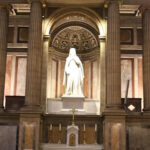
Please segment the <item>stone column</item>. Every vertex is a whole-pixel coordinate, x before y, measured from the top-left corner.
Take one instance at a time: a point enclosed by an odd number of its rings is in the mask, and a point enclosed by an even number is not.
[[[6,6],[1,6],[0,4],[0,107],[1,111],[3,107],[4,91],[5,83],[5,78],[6,64],[7,48],[7,40],[8,24],[8,8],[7,10]]]
[[[49,46],[50,36],[48,35],[44,35],[43,44],[43,51],[42,66],[42,76],[41,91],[41,104],[42,110],[43,112],[47,112],[47,78],[48,74],[47,70],[48,66],[48,56]]]
[[[148,9],[144,9],[143,12],[143,17],[142,15],[143,19],[142,21],[143,25],[143,78],[144,82],[143,80],[144,92],[144,111],[150,111],[150,8]]]
[[[100,111],[103,112],[105,107],[106,99],[106,48],[105,50],[106,44],[106,37],[104,36],[99,36],[100,48],[100,101],[101,99],[100,104]]]
[[[126,124],[125,119],[126,117],[124,111],[121,110],[121,74],[120,53],[120,30],[119,9],[119,2],[116,0],[110,0],[108,10],[108,18],[107,33],[107,37],[106,58],[106,109],[103,114],[104,114],[104,149],[109,150],[126,150]]]
[[[106,90],[107,95],[106,102],[106,107],[111,109],[118,108],[121,106],[121,76],[120,51],[120,26],[119,9],[119,5],[118,1],[110,1],[108,9],[108,16],[107,35],[107,42],[106,61],[106,73],[107,71],[106,78],[107,85]]]
[[[42,7],[41,0],[31,0],[31,4],[30,23],[30,30],[29,34],[28,53],[27,68],[26,87],[26,99],[25,103],[26,107],[22,108],[20,116],[19,135],[19,150],[26,149],[31,149],[38,150],[40,149],[40,145],[39,141],[40,137],[40,131],[41,111],[40,107],[41,99],[41,82],[42,58]]]
[[[42,5],[40,0],[32,0],[31,5],[30,24],[29,40],[28,49],[28,59],[27,66],[26,91],[26,101],[25,103],[28,108],[34,109],[39,108],[40,104],[41,96],[41,70],[42,52]]]

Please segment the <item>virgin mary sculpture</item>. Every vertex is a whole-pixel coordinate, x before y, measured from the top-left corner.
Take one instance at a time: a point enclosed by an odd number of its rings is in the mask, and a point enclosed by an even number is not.
[[[79,58],[76,54],[76,49],[74,48],[70,48],[69,56],[67,57],[64,71],[64,75],[63,84],[65,87],[65,94],[62,96],[82,97],[83,97],[83,85],[84,73],[83,66],[80,59]]]

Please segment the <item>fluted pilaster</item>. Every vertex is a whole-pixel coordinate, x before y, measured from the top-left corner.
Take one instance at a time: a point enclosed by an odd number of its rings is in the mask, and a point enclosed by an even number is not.
[[[144,110],[146,111],[150,111],[150,9],[145,9],[143,13],[143,21],[142,19],[143,27],[143,52],[144,50],[143,55],[143,77],[144,83],[143,81],[144,91]]]
[[[99,36],[100,48],[100,90],[101,88],[100,93],[100,98],[101,102],[100,107],[101,112],[103,112],[105,107],[106,97],[106,48],[105,50],[106,44],[106,37],[104,36]]]
[[[29,40],[28,49],[28,58],[27,69],[26,94],[26,105],[29,107],[38,107],[40,106],[41,90],[41,70],[42,52],[42,37],[42,5],[40,0],[32,0],[31,5],[30,24]]]
[[[7,48],[7,40],[8,24],[8,11],[6,7],[4,6],[0,6],[0,108],[4,107],[3,106],[4,91],[5,79],[6,64]]]
[[[109,108],[109,107],[112,108],[120,107],[121,103],[121,75],[120,56],[120,26],[119,7],[119,3],[116,1],[112,1],[109,3],[108,10],[108,17],[107,36],[107,43],[106,62],[106,73],[107,71],[106,80],[107,85],[106,90],[107,95],[106,102],[106,107]]]

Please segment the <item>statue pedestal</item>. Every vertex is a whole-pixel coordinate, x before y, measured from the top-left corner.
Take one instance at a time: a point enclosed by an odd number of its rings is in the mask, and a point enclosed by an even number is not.
[[[67,146],[78,146],[78,133],[79,129],[78,126],[70,125],[72,126],[68,126],[67,129]]]
[[[79,109],[83,109],[84,99],[84,97],[64,97],[63,95],[62,99],[63,105],[63,109],[73,109],[71,108]]]

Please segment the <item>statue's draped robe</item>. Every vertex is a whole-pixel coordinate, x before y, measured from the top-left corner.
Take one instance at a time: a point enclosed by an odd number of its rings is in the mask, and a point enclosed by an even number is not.
[[[65,66],[64,75],[63,86],[64,84],[66,88],[65,95],[68,96],[66,95],[71,96],[83,96],[83,85],[84,73],[82,64],[78,56],[76,55],[74,56],[69,56],[67,57]]]

